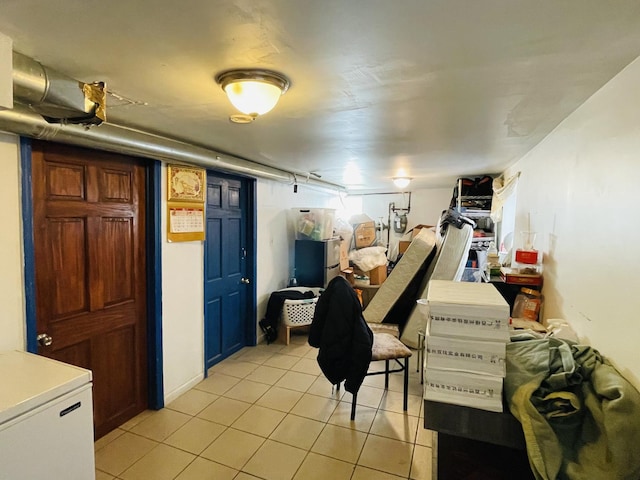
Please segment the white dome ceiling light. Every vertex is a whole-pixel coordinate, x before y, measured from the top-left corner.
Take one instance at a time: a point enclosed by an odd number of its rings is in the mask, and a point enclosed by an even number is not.
[[[257,69],[239,69],[225,71],[217,75],[215,79],[225,92],[234,107],[247,116],[253,119],[268,112],[273,109],[281,97],[289,88],[291,82],[283,75],[273,71]]]
[[[409,183],[410,185],[411,178],[407,177],[395,177],[392,179],[395,186],[402,189],[408,187]]]

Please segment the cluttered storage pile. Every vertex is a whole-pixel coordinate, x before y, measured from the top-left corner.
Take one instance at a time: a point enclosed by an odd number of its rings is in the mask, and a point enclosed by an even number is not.
[[[492,284],[431,280],[426,299],[417,300],[427,317],[427,329],[425,350],[424,389],[424,399],[499,412],[503,411],[502,391],[506,368],[506,345],[509,341],[509,305]]]

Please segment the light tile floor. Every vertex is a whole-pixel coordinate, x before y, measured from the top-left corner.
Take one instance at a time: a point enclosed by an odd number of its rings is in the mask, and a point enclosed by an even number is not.
[[[392,374],[389,390],[384,391],[384,375],[367,376],[359,392],[355,421],[350,421],[351,395],[343,390],[335,393],[316,363],[317,350],[308,346],[306,335],[294,335],[290,345],[275,344],[247,347],[212,368],[206,379],[159,411],[146,411],[96,442],[96,480],[245,480],[254,479],[277,480],[382,480],[403,479],[430,480],[432,468],[432,432],[423,428],[422,389],[416,368],[417,354],[411,357],[408,412],[402,411],[402,373]],[[371,369],[383,369],[383,362],[376,362]]]

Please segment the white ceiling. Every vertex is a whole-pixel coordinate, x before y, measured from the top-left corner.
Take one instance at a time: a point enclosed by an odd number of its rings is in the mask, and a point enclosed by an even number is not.
[[[0,31],[13,39],[15,50],[82,82],[105,81],[109,92],[107,112],[108,122],[136,127],[298,173],[313,172],[326,180],[347,186],[350,191],[394,191],[390,180],[401,168],[414,179],[410,188],[451,187],[456,177],[499,172],[526,153],[584,101],[640,54],[640,2],[636,0],[263,0],[67,0],[63,1],[5,0],[0,1]],[[256,67],[277,70],[290,78],[292,85],[274,110],[249,125],[232,124],[227,118],[235,112],[213,78],[222,69]]]

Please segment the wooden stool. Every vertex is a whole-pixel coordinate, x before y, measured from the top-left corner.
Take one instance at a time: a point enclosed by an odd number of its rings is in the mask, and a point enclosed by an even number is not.
[[[374,333],[374,337],[371,361],[385,360],[385,370],[382,371],[368,372],[366,376],[384,374],[385,376],[385,389],[388,389],[389,379],[389,374],[404,371],[404,386],[403,409],[405,412],[408,407],[408,386],[409,364],[409,358],[412,354],[411,350],[402,343],[399,339],[388,333]],[[355,411],[357,398],[357,394],[354,394],[352,399],[351,416],[351,420],[355,420]],[[394,369],[390,369],[390,361],[393,360],[399,365]],[[404,359],[404,364],[399,360]]]
[[[309,325],[300,325],[296,326],[286,325],[282,323],[281,324],[278,330],[278,339],[280,343],[283,343],[288,346],[290,344],[291,330],[296,329],[305,328],[309,329]]]

